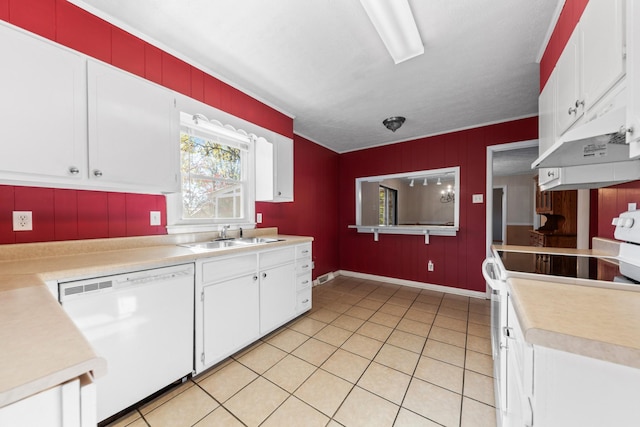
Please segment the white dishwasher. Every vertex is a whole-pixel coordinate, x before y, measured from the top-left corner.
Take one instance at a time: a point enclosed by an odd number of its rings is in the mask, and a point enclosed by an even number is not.
[[[93,347],[96,353],[107,360],[107,374],[96,380],[98,422],[104,420],[193,372],[193,363],[194,264],[186,264],[123,274],[59,283],[60,302],[65,310]]]

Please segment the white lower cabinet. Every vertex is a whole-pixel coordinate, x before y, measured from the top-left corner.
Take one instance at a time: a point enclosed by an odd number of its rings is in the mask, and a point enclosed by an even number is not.
[[[508,308],[508,326],[504,331],[510,337],[507,341],[507,406],[501,425],[505,427],[600,427],[605,426],[628,427],[637,426],[640,419],[640,405],[636,402],[640,392],[640,369],[630,367],[542,346],[528,344],[525,340],[510,298]]]
[[[195,374],[199,373],[219,362],[289,321],[301,313],[311,308],[311,244],[259,250],[221,257],[201,259],[196,262],[195,341]],[[310,269],[299,274],[297,256],[302,250],[307,251],[302,258]],[[308,287],[300,287],[299,281],[301,277],[308,283]],[[300,292],[308,292],[301,306]]]
[[[4,407],[0,408],[0,426],[25,427],[39,426],[56,427],[95,427],[97,423],[95,385],[89,375],[85,375],[48,389]]]

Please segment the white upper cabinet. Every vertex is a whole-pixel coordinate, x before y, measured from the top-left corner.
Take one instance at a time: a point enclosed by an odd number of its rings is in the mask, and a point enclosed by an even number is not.
[[[272,142],[259,139],[256,145],[256,201],[289,202],[294,200],[293,186],[294,172],[293,140],[278,134],[272,133]]]
[[[4,25],[0,25],[0,54],[2,61],[0,68],[0,113],[3,123],[0,127],[0,181],[23,181],[66,182],[80,179],[86,172],[86,96],[85,59],[80,55]]]
[[[640,2],[636,1],[630,1],[627,5],[627,15],[628,19],[627,32],[627,50],[628,54],[627,63],[627,69],[628,101],[627,122],[626,127],[633,131],[627,134],[629,145],[631,158],[636,158],[640,157]]]
[[[554,72],[556,80],[556,122],[558,134],[562,134],[584,114],[584,99],[582,98],[581,83],[581,75],[579,54],[580,50],[580,42],[579,31],[576,29],[567,43],[558,61]]]
[[[132,185],[139,189],[148,189],[154,191],[171,192],[180,191],[179,172],[179,136],[178,117],[173,92],[138,77],[104,64],[89,60],[88,67],[88,114],[90,179],[110,185]]]
[[[579,31],[581,35],[582,83],[583,94],[582,98],[587,109],[591,108],[595,103],[625,75],[626,68],[625,64],[626,56],[625,45],[624,0],[590,0],[580,20]]]
[[[555,106],[556,96],[556,75],[554,72],[547,81],[539,97],[539,153],[542,154],[555,143],[556,136]]]

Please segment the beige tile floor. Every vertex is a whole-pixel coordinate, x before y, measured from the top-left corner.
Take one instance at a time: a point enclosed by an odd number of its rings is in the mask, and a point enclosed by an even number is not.
[[[313,289],[313,309],[204,373],[184,383],[114,422],[110,426],[150,427],[172,426],[347,426],[419,426],[496,427],[490,337],[490,301],[384,283],[339,276],[333,280]]]

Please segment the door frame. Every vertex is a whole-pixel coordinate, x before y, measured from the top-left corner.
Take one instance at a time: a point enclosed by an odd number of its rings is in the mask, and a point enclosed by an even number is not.
[[[487,257],[491,256],[491,249],[493,233],[492,218],[493,190],[493,159],[494,153],[499,152],[533,147],[538,145],[539,139],[534,139],[532,140],[528,140],[502,144],[487,146],[486,161],[486,188],[485,192],[486,196],[486,201],[485,205],[486,209],[486,228],[485,232],[486,250],[486,255]]]
[[[492,190],[498,189],[502,189],[502,220],[501,224],[502,232],[501,230],[503,244],[508,244],[506,236],[507,228],[507,196],[508,198],[507,191],[507,186],[505,185],[492,186]],[[493,243],[493,228],[491,231],[491,240]],[[493,190],[492,192],[492,198],[493,196]],[[493,200],[490,201],[493,203]],[[492,214],[493,217],[493,211]]]

